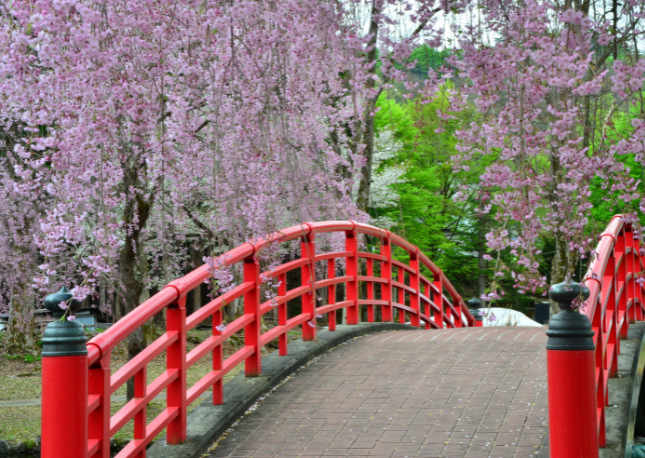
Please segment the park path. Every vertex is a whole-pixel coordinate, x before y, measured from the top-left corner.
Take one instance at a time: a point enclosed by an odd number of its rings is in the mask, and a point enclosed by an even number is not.
[[[511,458],[548,457],[547,435],[546,338],[544,328],[488,327],[487,328],[392,332],[359,338],[324,355],[301,371],[267,398],[257,410],[243,419],[206,457],[426,457]]]

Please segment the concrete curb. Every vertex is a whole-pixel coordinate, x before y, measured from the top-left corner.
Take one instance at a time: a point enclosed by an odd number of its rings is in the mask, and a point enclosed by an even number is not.
[[[634,432],[639,401],[643,404],[643,400],[639,400],[643,375],[643,370],[645,366],[645,322],[630,323],[628,338],[620,341],[620,347],[621,353],[618,358],[618,377],[608,379],[609,406],[605,408],[606,430],[607,443],[606,448],[600,448],[599,458],[631,458]]]
[[[188,415],[188,430],[186,442],[180,445],[168,445],[164,439],[158,440],[147,451],[147,458],[198,458],[238,419],[255,403],[257,399],[275,387],[284,379],[310,360],[338,345],[351,339],[368,334],[393,330],[420,330],[412,326],[395,323],[369,323],[352,326],[338,325],[335,333],[324,330],[318,332],[318,340],[314,342],[293,342],[289,344],[289,355],[280,357],[277,351],[262,358],[262,377],[247,378],[241,373],[224,385],[224,405],[212,406],[212,396],[208,396],[203,402]]]

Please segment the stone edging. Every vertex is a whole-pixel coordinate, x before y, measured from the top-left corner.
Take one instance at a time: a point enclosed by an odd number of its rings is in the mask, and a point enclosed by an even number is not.
[[[354,338],[368,334],[393,330],[416,330],[420,328],[394,323],[369,323],[352,326],[338,325],[335,333],[324,330],[318,332],[318,340],[314,342],[295,341],[289,344],[289,355],[280,357],[277,351],[262,358],[262,377],[247,378],[241,373],[224,385],[224,405],[212,406],[212,396],[208,396],[203,402],[188,415],[188,429],[186,442],[180,445],[167,445],[164,439],[158,440],[146,452],[147,458],[198,458],[236,421],[255,403],[257,399],[270,391],[308,361],[342,343]]]
[[[34,441],[28,441],[12,442],[0,440],[0,457],[31,456],[40,456],[40,436]]]

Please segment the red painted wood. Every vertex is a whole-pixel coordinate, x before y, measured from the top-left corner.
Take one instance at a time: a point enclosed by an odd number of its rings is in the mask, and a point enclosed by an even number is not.
[[[278,338],[280,355],[287,355],[287,331],[304,324],[303,338],[313,340],[316,336],[316,328],[307,324],[316,320],[316,315],[327,313],[330,332],[336,328],[336,311],[346,309],[348,324],[359,324],[361,307],[367,307],[368,322],[375,321],[375,307],[381,306],[383,321],[393,321],[393,306],[398,307],[402,323],[408,312],[414,325],[424,322],[427,329],[437,324],[443,328],[443,313],[435,311],[434,323],[427,322],[434,307],[427,299],[432,292],[434,302],[444,309],[443,298],[432,291],[445,291],[457,310],[463,305],[451,284],[434,264],[414,246],[400,237],[383,230],[359,223],[342,221],[336,222],[308,223],[286,229],[252,244],[246,243],[229,251],[221,257],[224,267],[243,262],[243,282],[206,304],[190,316],[186,318],[185,299],[187,293],[210,278],[209,267],[205,265],[171,283],[105,332],[98,335],[87,344],[88,356],[83,366],[86,382],[81,377],[77,379],[88,391],[79,398],[86,415],[75,415],[82,420],[87,416],[87,434],[83,434],[83,456],[109,458],[109,438],[129,421],[134,420],[135,438],[119,454],[124,457],[144,457],[146,445],[166,427],[168,443],[176,444],[186,440],[186,407],[212,386],[214,405],[223,403],[223,376],[243,361],[247,377],[261,374],[261,346]],[[135,330],[166,309],[167,332],[111,376],[110,355],[113,348]],[[278,278],[278,297],[264,303],[260,302],[260,270],[256,255],[260,249],[271,243],[280,243],[300,238],[302,242],[302,259],[291,261],[262,274],[262,278]],[[345,232],[346,238],[346,251],[316,254],[314,241],[315,233]],[[135,397],[115,414],[110,416],[110,396],[131,377],[135,377]],[[186,332],[208,319],[212,319],[212,336],[186,355]],[[186,370],[210,352],[213,358],[212,371],[191,387],[186,386]],[[167,389],[167,408],[146,426],[147,404],[163,391]],[[224,360],[222,349],[223,342],[242,329],[245,333],[245,347]],[[244,302],[244,314],[223,328],[223,306],[242,297]],[[358,250],[358,233],[368,234],[381,239],[381,254],[363,253]],[[153,381],[147,382],[147,364],[166,351],[167,370]],[[277,305],[277,326],[261,335],[261,314],[272,313]],[[392,243],[411,253],[411,262],[408,266],[392,259]],[[303,284],[288,291],[286,273],[301,268]],[[43,415],[43,446],[56,428],[50,414]],[[303,300],[302,314],[288,317],[287,301],[299,297]],[[69,451],[70,422],[57,419],[58,425],[64,425],[65,433],[56,437],[65,437],[65,453],[52,456],[72,456]],[[327,261],[327,279],[315,280],[315,261]],[[327,288],[328,304],[317,307],[315,288]],[[348,300],[336,302],[336,290],[339,284],[345,284]],[[367,281],[367,300],[359,300],[359,281]],[[52,372],[43,363],[44,383],[46,378],[59,377],[62,368]],[[358,263],[360,258],[366,258],[367,276],[359,276]],[[343,276],[336,276],[337,259],[344,259],[346,270]],[[432,284],[420,272],[421,265],[427,267],[435,276]],[[381,300],[376,299],[374,283],[380,283]],[[399,284],[397,302],[393,302],[393,284]],[[393,264],[398,269],[400,284],[394,280]],[[474,318],[467,312],[467,322],[474,326]],[[405,272],[410,275],[409,285],[404,284]],[[406,293],[411,297],[409,307],[405,302]],[[65,410],[65,414],[74,412],[74,408]],[[47,386],[57,386],[47,381]]]
[[[147,404],[142,402],[147,394],[147,368],[145,366],[135,374],[134,381],[134,402],[141,402],[143,405],[139,411],[134,416],[134,424],[133,439],[136,441],[145,439],[146,435],[147,422],[146,409]],[[136,458],[145,458],[146,454],[145,449],[142,449],[133,456]]]
[[[358,283],[357,279],[358,275],[358,245],[357,234],[354,230],[346,232],[346,251],[351,251],[354,256],[346,258],[346,275],[352,277],[352,280],[348,281],[346,286],[347,290],[347,300],[351,302],[351,305],[346,309],[347,317],[347,324],[352,325],[359,324],[360,320],[358,305]]]
[[[433,302],[439,307],[439,311],[434,315],[434,320],[439,329],[444,328],[444,318],[443,291],[443,286],[442,275],[435,275],[433,284],[436,290],[437,291],[433,291],[432,298]]]
[[[167,309],[166,320],[167,332],[175,331],[179,334],[177,341],[170,345],[167,350],[167,370],[176,370],[178,375],[176,379],[167,386],[167,407],[176,409],[177,415],[168,423],[167,430],[167,443],[173,445],[183,443],[186,439],[186,418],[187,414],[186,391],[186,320],[185,295]]]
[[[214,347],[212,351],[212,367],[213,371],[221,371],[223,367],[223,348],[221,344]],[[214,338],[222,335],[221,326],[223,322],[223,314],[221,309],[213,314],[212,319],[212,334]],[[223,382],[221,378],[213,384],[213,405],[220,405],[224,403],[223,394]]]
[[[301,296],[302,304],[302,313],[309,316],[308,322],[303,323],[302,330],[302,335],[303,341],[315,341],[317,333],[315,304],[316,300],[315,275],[315,243],[313,234],[302,238],[301,247],[301,257],[310,261],[301,267],[301,282],[302,286],[307,288],[306,293]]]
[[[429,303],[428,302],[424,302],[424,312],[426,316],[431,317],[431,308]],[[424,296],[427,298],[431,297],[430,296],[430,285],[426,282],[424,282]],[[427,321],[425,324],[425,329],[427,330],[431,328],[431,324]]]
[[[547,365],[549,412],[549,445],[551,458],[569,458],[574,457],[597,458],[599,451],[597,421],[594,351],[552,350],[547,350]]]
[[[367,281],[367,300],[370,301],[374,300],[374,281]],[[374,304],[370,302],[367,306],[367,315],[369,324],[374,322]],[[366,269],[368,278],[374,276],[373,260],[368,258],[366,261]]]
[[[392,270],[391,247],[389,237],[381,239],[381,253],[386,260],[383,263],[381,269],[381,277],[387,280],[387,284],[381,284],[381,294],[382,300],[387,301],[388,304],[381,307],[382,313],[382,322],[393,322],[392,305]]]
[[[285,326],[287,323],[287,303],[283,301],[278,307],[278,326]],[[288,354],[288,337],[287,333],[282,333],[279,338],[279,355],[284,356]],[[286,274],[282,273],[279,277],[278,295],[282,297],[286,296],[287,291]]]
[[[327,289],[328,305],[332,305],[336,303],[336,284],[331,284]],[[328,313],[328,326],[330,331],[336,331],[336,312],[337,311],[333,310]],[[329,279],[333,279],[336,275],[335,268],[335,259],[329,259],[328,264],[327,275]]]
[[[96,442],[96,446],[93,453],[88,453],[88,458],[110,458],[110,393],[111,374],[110,367],[110,361],[111,353],[108,353],[88,370],[88,392],[89,396],[98,398],[98,405],[89,412],[88,421],[88,438],[90,442]],[[45,418],[43,417],[43,426],[45,423]],[[44,380],[45,374],[42,375]]]
[[[244,282],[255,282],[255,288],[244,295],[244,315],[253,319],[244,328],[245,347],[252,349],[253,353],[245,362],[245,375],[249,377],[261,376],[261,349],[260,342],[261,326],[260,303],[260,272],[258,260],[253,256],[244,259]]]
[[[41,457],[46,458],[85,458],[88,450],[88,430],[87,415],[88,393],[88,366],[86,354],[75,356],[51,356],[42,358],[42,396]]]
[[[421,311],[419,294],[421,285],[420,284],[420,265],[416,253],[410,253],[410,258],[409,265],[414,271],[414,273],[410,274],[410,287],[416,292],[410,293],[410,307],[417,312],[410,315],[411,326],[420,327],[420,321],[419,314]]]
[[[398,267],[398,281],[401,285],[405,286],[405,271],[403,267]],[[405,305],[405,289],[402,287],[398,287],[398,303],[404,305]],[[403,324],[406,323],[405,316],[405,310],[399,307],[399,311],[398,315],[399,319],[399,323]]]

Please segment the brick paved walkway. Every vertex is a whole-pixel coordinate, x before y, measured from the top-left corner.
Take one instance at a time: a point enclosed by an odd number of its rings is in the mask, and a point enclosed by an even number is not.
[[[547,414],[545,328],[494,327],[487,328],[428,331],[393,332],[363,337],[326,354],[281,387],[253,413],[249,415],[206,457],[438,457],[509,458],[548,457],[547,434]]]

